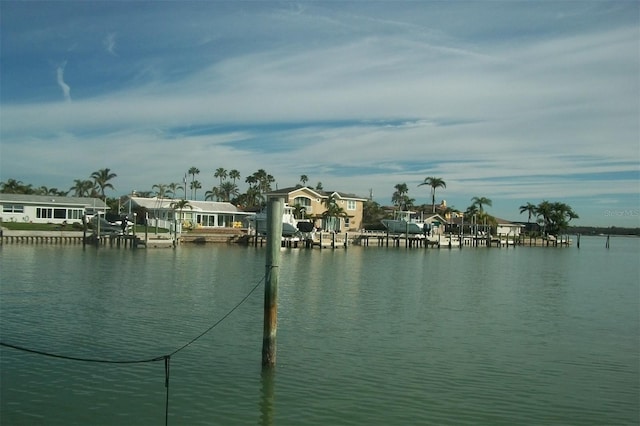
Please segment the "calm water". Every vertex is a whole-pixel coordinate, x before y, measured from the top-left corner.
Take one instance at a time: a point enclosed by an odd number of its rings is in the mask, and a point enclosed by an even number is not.
[[[417,249],[373,247],[330,250],[283,250],[279,294],[278,365],[273,375],[261,375],[262,315],[263,285],[215,329],[171,358],[169,410],[169,425],[307,425],[474,424],[637,425],[640,421],[640,318],[639,269],[640,239],[613,238],[607,251],[604,238],[582,238],[581,248]],[[123,360],[144,359],[171,353],[214,324],[259,283],[265,270],[265,249],[229,246],[183,246],[175,250],[83,249],[77,246],[6,245],[0,249],[0,329],[2,341],[62,355]],[[96,364],[50,358],[2,347],[0,351],[0,425],[162,425],[165,420],[164,363],[124,365]]]

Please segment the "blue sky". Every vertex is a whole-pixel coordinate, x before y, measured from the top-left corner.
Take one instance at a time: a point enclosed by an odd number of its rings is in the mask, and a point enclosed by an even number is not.
[[[463,211],[477,195],[494,201],[488,212],[505,219],[526,220],[517,206],[544,200],[568,202],[580,216],[577,225],[640,226],[640,4],[636,1],[402,2],[277,2],[167,1],[123,2],[69,1],[24,2],[0,1],[1,50],[0,55],[0,180],[15,179],[35,185],[68,189],[75,179],[87,179],[93,171],[107,167],[117,174],[111,196],[149,189],[156,183],[180,182],[191,166],[199,168],[200,198],[219,181],[212,174],[219,167],[241,171],[240,189],[245,190],[244,178],[261,168],[275,177],[279,188],[295,185],[304,173],[312,186],[321,181],[324,189],[351,192],[389,205],[395,184],[406,183],[417,203],[430,202],[429,188],[416,186],[428,175],[443,178],[447,185],[436,197]]]

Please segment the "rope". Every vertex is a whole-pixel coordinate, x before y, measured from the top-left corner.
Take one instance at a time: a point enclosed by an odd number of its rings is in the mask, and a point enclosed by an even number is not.
[[[142,359],[128,360],[115,360],[95,358],[90,358],[62,355],[29,348],[13,344],[0,341],[0,346],[6,347],[29,353],[60,359],[75,361],[95,363],[118,364],[137,364],[164,361],[165,365],[165,386],[166,390],[165,413],[165,426],[168,425],[169,399],[170,361],[171,357],[194,343],[212,330],[226,319],[248,299],[262,283],[266,278],[266,273],[258,282],[237,304],[210,327],[187,343],[170,353],[165,355]],[[269,272],[276,266],[269,265]]]

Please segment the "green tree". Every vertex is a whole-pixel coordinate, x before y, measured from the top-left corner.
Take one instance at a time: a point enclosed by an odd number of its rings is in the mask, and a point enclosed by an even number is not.
[[[178,211],[179,213],[178,220],[182,223],[184,222],[183,211],[187,208],[191,209],[193,208],[189,201],[184,199],[180,199],[182,200],[178,200],[171,203],[170,206],[174,211]]]
[[[192,198],[196,198],[194,196],[194,186],[193,182],[195,181],[195,176],[200,173],[200,171],[197,167],[193,166],[189,168],[188,173],[190,176],[191,174],[192,179],[190,187],[192,191],[191,196]],[[186,181],[185,184],[186,186]]]
[[[23,182],[15,179],[9,179],[5,182],[0,183],[0,192],[5,193],[18,194],[25,193],[24,190],[25,186],[24,186]]]
[[[571,220],[579,218],[579,217],[567,203],[557,202],[550,202],[544,199],[537,207],[536,209],[539,219],[543,226],[543,233],[546,235],[557,235],[568,227]]]
[[[217,168],[214,174],[214,177],[219,178],[220,182],[220,186],[222,186],[223,182],[223,179],[226,179],[228,175],[228,174],[227,170],[222,167],[218,167],[220,168]]]
[[[94,181],[97,188],[102,199],[106,202],[105,189],[115,189],[109,181],[118,176],[111,172],[109,168],[104,168],[94,172],[91,175],[91,177]]]
[[[488,198],[484,197],[474,197],[470,200],[472,200],[472,205],[473,205],[477,206],[480,213],[484,213],[484,206],[492,206],[492,202],[493,201]]]
[[[157,198],[162,199],[166,197],[168,192],[168,185],[164,184],[155,184],[152,186],[152,190],[155,190],[156,196]]]
[[[229,178],[232,179],[233,183],[235,184],[237,180],[239,180],[241,176],[239,171],[235,169],[231,169],[229,173]]]
[[[93,181],[89,180],[75,179],[74,182],[74,186],[70,187],[70,192],[73,192],[73,196],[78,197],[89,197],[92,193],[94,191],[95,185]]]
[[[415,200],[408,197],[408,193],[409,189],[406,183],[402,183],[400,184],[396,184],[393,188],[397,190],[392,194],[391,200],[394,205],[399,207],[402,210],[407,210],[412,207]]]
[[[384,209],[380,205],[380,204],[372,200],[368,200],[364,202],[363,209],[363,225],[374,226],[378,226],[379,222],[385,217],[385,213]]]
[[[167,194],[170,198],[174,199],[177,195],[177,191],[182,190],[184,190],[184,188],[181,184],[177,183],[171,183],[167,185]]]
[[[305,186],[309,179],[308,179],[307,175],[304,174],[300,176],[300,181],[303,187],[304,186]]]
[[[228,202],[230,201],[232,197],[237,196],[239,192],[237,186],[233,182],[229,181],[225,181],[220,185],[219,189],[219,193],[223,201]]]
[[[202,188],[201,183],[197,180],[195,180],[191,182],[190,187],[192,191],[194,200],[197,200],[197,190]]]
[[[524,205],[519,206],[519,210],[520,214],[522,214],[526,212],[528,213],[528,222],[529,224],[531,222],[531,218],[537,214],[537,206],[529,202],[528,202]]]
[[[214,186],[212,189],[205,192],[205,200],[214,200],[219,201],[220,199],[220,190],[218,187]]]
[[[330,194],[327,198],[322,201],[326,209],[322,214],[323,221],[327,230],[331,230],[335,231],[338,230],[339,218],[344,218],[348,216],[344,209],[338,205],[337,194]]]
[[[427,185],[431,187],[432,209],[432,213],[435,213],[435,194],[437,188],[446,188],[446,182],[440,178],[434,177],[426,177],[423,182],[418,185],[419,186]]]

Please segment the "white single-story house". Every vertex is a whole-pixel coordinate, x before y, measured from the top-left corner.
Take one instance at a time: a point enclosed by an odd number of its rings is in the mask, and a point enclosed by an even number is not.
[[[2,207],[0,218],[3,222],[13,222],[65,224],[82,223],[83,214],[90,216],[98,213],[103,214],[109,209],[102,199],[86,197],[71,197],[44,195],[12,194],[8,193],[0,193],[0,203]]]
[[[501,236],[510,237],[518,237],[522,231],[525,226],[521,224],[512,222],[502,219],[496,217],[495,219],[497,224],[496,229],[496,234],[499,238]]]
[[[156,225],[171,230],[173,221],[178,221],[180,226],[184,229],[211,228],[247,228],[249,224],[249,218],[253,217],[255,213],[241,211],[231,203],[222,202],[187,200],[187,204],[181,209],[176,206],[182,200],[165,198],[145,198],[132,196],[127,198],[121,211],[132,220],[133,214],[141,209],[145,210],[148,215],[148,223],[151,227]]]

